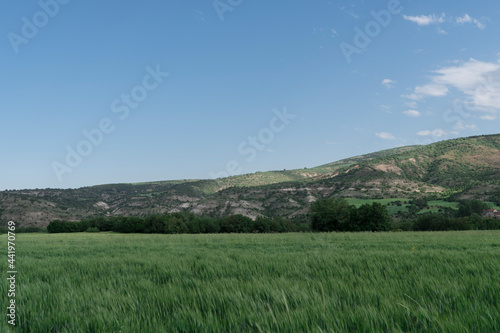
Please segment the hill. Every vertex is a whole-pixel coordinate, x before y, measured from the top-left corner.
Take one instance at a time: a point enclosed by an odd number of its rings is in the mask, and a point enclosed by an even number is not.
[[[143,216],[148,214],[181,211],[185,210],[209,216],[223,216],[231,214],[242,214],[254,218],[260,215],[305,218],[310,203],[317,199],[331,196],[363,199],[406,198],[429,196],[436,198],[451,197],[455,199],[472,198],[494,201],[500,197],[500,135],[488,135],[448,140],[422,146],[410,146],[391,149],[354,157],[308,169],[260,172],[219,179],[164,181],[130,184],[112,184],[72,189],[43,189],[6,191],[0,192],[0,218],[2,222],[13,220],[23,225],[45,226],[53,219],[75,220],[102,215],[134,215]]]

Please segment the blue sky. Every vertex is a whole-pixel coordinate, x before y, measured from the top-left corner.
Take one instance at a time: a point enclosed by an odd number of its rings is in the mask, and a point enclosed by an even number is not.
[[[23,1],[5,0],[0,5],[0,55],[0,96],[3,119],[0,124],[1,174],[0,189],[47,188],[72,188],[97,184],[211,177],[238,173],[311,167],[348,157],[403,145],[424,144],[456,137],[499,133],[500,101],[500,45],[497,41],[500,21],[500,2],[492,0],[478,2],[466,1],[258,1],[223,0],[213,1],[89,1],[61,0]]]

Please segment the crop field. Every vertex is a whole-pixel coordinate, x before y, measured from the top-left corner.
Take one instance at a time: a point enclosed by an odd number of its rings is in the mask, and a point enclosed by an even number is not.
[[[459,203],[460,202],[450,202],[442,200],[431,200],[433,201],[428,201],[427,204],[430,207],[446,207],[454,209],[458,209]]]
[[[500,206],[496,204],[493,202],[484,202],[487,204],[492,208],[495,209],[500,210]]]
[[[387,210],[390,215],[395,215],[395,214],[408,212],[408,207],[411,205],[403,203],[410,201],[410,199],[400,198],[373,199],[366,199],[348,198],[347,201],[352,205],[358,207],[364,204],[370,204],[374,202],[377,202],[383,205],[387,205]],[[453,209],[458,210],[459,202],[450,202],[443,200],[432,200],[427,203],[429,208],[421,209],[417,214],[434,213],[438,213],[441,208],[449,208]],[[393,203],[397,201],[401,201],[401,206],[391,205]],[[497,207],[492,203],[487,203],[493,208]]]
[[[111,233],[37,234],[18,234],[16,242],[16,295],[17,327],[10,331],[4,315],[0,331],[37,332],[363,332],[500,332],[500,232],[492,231],[455,232],[329,233],[182,235],[119,234]],[[7,236],[2,234],[0,267],[5,276],[7,271]],[[0,284],[1,306],[6,314],[8,282],[3,277]]]
[[[395,198],[375,199],[365,199],[351,198],[347,198],[348,203],[357,207],[358,207],[364,204],[370,204],[374,202],[381,203],[379,204],[385,205],[389,204],[396,201],[406,202],[411,200],[407,198]]]

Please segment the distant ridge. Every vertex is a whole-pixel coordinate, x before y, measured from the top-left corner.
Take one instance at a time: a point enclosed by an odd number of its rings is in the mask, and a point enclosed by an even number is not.
[[[231,214],[242,214],[254,218],[259,215],[294,217],[306,216],[311,201],[331,196],[361,198],[406,198],[431,195],[438,197],[474,198],[487,200],[500,191],[500,134],[453,139],[422,146],[405,146],[353,157],[312,168],[277,171],[259,172],[220,179],[178,180],[128,184],[111,184],[71,189],[47,189],[6,191],[0,192],[0,218],[2,222],[13,220],[23,225],[45,226],[53,219],[77,220],[100,215],[142,215],[179,211],[186,211],[211,216],[223,216]]]

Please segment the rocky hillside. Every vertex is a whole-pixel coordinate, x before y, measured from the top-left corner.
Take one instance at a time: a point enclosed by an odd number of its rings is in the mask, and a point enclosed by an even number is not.
[[[402,147],[359,156],[309,169],[262,172],[213,180],[185,180],[130,184],[113,184],[73,189],[45,189],[8,191],[0,192],[0,218],[2,223],[12,219],[24,225],[45,226],[53,219],[78,220],[91,216],[106,215],[143,215],[186,210],[199,214],[214,216],[222,216],[232,214],[243,214],[253,218],[259,215],[273,216],[302,217],[306,216],[310,203],[316,199],[332,196],[366,198],[406,198],[431,195],[439,197],[473,198],[493,200],[500,192],[500,135],[490,135],[448,140],[424,146]]]

